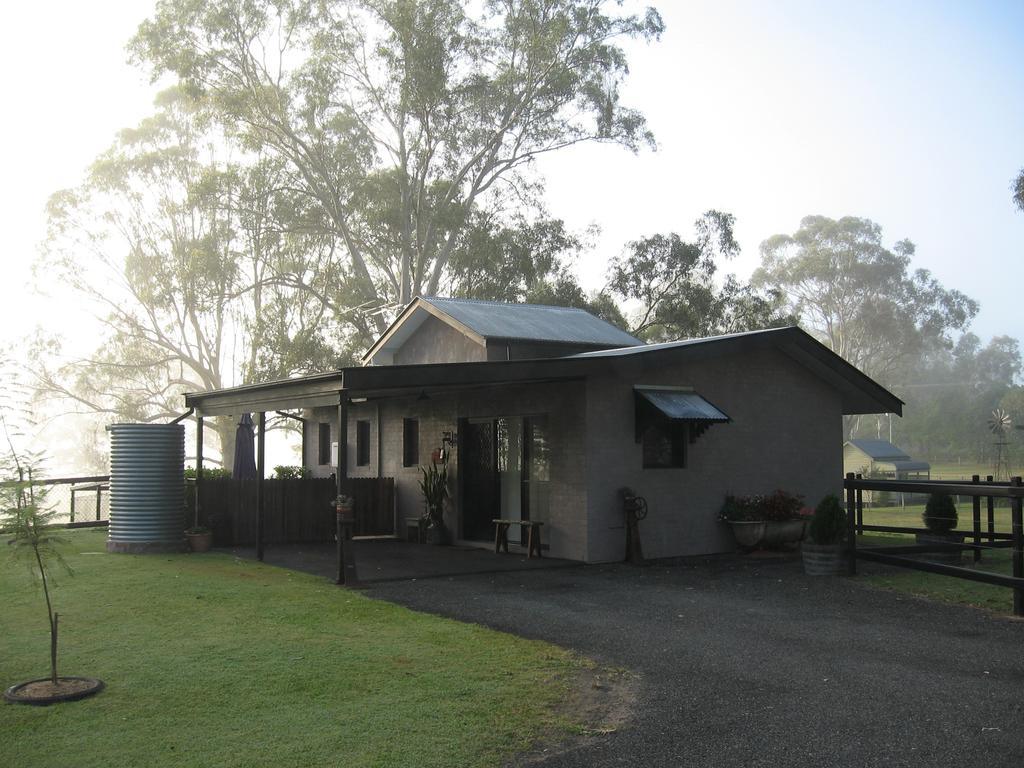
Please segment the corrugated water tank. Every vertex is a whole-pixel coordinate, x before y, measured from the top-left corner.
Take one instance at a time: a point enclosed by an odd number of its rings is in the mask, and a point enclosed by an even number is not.
[[[107,551],[112,552],[145,553],[181,551],[185,550],[184,529],[184,426],[179,424],[114,424],[107,427],[110,438],[110,500]]]

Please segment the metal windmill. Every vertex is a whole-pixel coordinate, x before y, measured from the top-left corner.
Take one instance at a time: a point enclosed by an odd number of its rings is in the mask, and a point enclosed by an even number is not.
[[[1009,443],[1006,439],[1008,431],[1012,428],[1012,421],[1010,415],[1000,407],[992,411],[988,424],[989,429],[996,438],[994,443],[995,451],[995,459],[993,477],[996,481],[1009,480],[1009,470],[1006,458],[1006,449]]]

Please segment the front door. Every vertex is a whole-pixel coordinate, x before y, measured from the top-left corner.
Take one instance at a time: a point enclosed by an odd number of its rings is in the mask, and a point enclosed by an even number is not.
[[[499,517],[501,507],[497,467],[497,445],[495,420],[465,420],[460,430],[461,445],[459,459],[459,467],[463,477],[462,522],[464,540],[488,540],[494,537],[492,519]]]

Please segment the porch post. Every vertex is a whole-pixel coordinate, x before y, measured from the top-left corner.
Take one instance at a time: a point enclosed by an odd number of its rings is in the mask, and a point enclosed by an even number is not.
[[[350,538],[353,524],[351,518],[343,518],[340,502],[336,504],[336,563],[337,567],[335,583],[341,585],[357,586],[358,580]],[[342,495],[347,474],[348,402],[348,394],[343,390],[339,394],[337,421],[338,450],[335,476],[337,498]]]
[[[256,551],[257,559],[262,561],[264,556],[264,489],[265,455],[266,413],[261,411],[258,416],[257,459],[256,511],[257,519]]]
[[[201,507],[201,493],[203,466],[203,449],[204,427],[204,418],[197,413],[196,416],[196,476],[194,486],[194,502],[195,510],[192,525],[199,525]]]

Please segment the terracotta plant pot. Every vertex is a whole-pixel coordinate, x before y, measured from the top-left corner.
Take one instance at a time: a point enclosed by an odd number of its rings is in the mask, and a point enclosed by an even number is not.
[[[188,542],[190,550],[195,553],[200,553],[209,551],[212,547],[213,535],[211,531],[200,533],[185,533]]]
[[[842,544],[820,545],[805,540],[801,546],[802,559],[805,573],[810,576],[832,576],[843,575],[846,571],[845,551]]]

